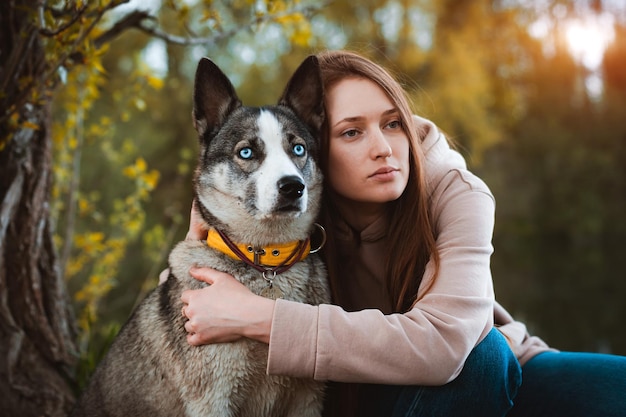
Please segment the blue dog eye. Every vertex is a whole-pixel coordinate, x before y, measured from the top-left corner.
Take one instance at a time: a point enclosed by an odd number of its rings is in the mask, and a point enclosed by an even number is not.
[[[253,154],[253,152],[251,148],[249,147],[245,147],[239,150],[239,156],[243,159],[248,159],[252,158]]]
[[[303,145],[299,144],[295,144],[293,147],[293,153],[297,156],[299,157],[304,155],[306,151],[306,149]]]

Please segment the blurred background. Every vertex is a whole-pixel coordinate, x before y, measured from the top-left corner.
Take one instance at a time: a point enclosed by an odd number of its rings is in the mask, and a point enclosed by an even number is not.
[[[191,179],[198,151],[197,139],[191,123],[192,87],[195,68],[200,57],[209,56],[229,75],[244,103],[256,105],[275,102],[291,73],[307,55],[325,49],[350,49],[360,52],[390,69],[407,89],[416,113],[434,121],[456,142],[472,170],[484,179],[496,196],[497,206],[492,267],[497,299],[536,334],[558,349],[626,353],[626,184],[626,4],[621,0],[383,0],[311,2],[243,1],[220,2],[153,0],[118,6],[101,30],[134,10],[148,10],[158,18],[158,26],[182,37],[201,36],[217,29],[226,34],[210,44],[178,45],[138,30],[126,31],[106,47],[94,51],[86,65],[67,74],[54,99],[54,196],[55,239],[61,259],[61,268],[74,299],[83,335],[82,345],[99,347],[124,322],[134,305],[156,284],[170,248],[186,234],[191,201]],[[269,11],[289,11],[272,20],[254,19]]]

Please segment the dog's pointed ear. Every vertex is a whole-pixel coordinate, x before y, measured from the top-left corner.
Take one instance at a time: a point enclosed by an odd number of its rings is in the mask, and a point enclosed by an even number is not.
[[[287,84],[278,104],[287,106],[294,110],[297,116],[311,128],[316,136],[319,134],[324,117],[324,95],[320,69],[318,60],[316,56],[310,55],[304,60],[296,70]]]
[[[194,97],[193,120],[194,125],[201,139],[207,131],[212,131],[222,125],[229,114],[238,107],[241,106],[241,102],[237,95],[233,86],[229,79],[214,62],[207,58],[202,58],[199,62],[195,76]]]

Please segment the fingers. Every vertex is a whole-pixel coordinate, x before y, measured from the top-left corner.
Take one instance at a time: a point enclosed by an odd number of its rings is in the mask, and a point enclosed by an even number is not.
[[[188,343],[193,346],[198,346],[203,344],[199,334],[195,332],[193,326],[189,320],[185,322],[185,329],[187,333],[186,338]]]
[[[205,267],[203,268],[191,268],[189,272],[191,276],[200,281],[206,282],[211,285],[215,283],[216,279],[220,279],[213,276],[221,273],[211,268]],[[201,290],[184,290],[181,295],[181,299],[185,304],[189,304],[191,296],[197,291]]]
[[[200,215],[197,209],[197,204],[195,200],[193,200],[190,216],[190,225],[189,230],[186,236],[186,240],[202,240],[206,239],[207,235],[206,227],[204,221]]]
[[[208,330],[200,331],[200,327],[196,325],[194,319],[190,319],[185,322],[184,328],[187,333],[186,339],[189,344],[193,346],[198,346],[213,343],[221,343],[233,341],[237,339],[237,337],[225,335],[220,335],[213,331]]]
[[[206,268],[191,268],[189,272],[191,276],[200,281],[206,282],[211,285],[215,283],[217,274],[219,276],[219,272],[211,268],[204,267]]]
[[[210,285],[214,284],[216,280],[215,275],[219,275],[219,272],[211,268],[191,268],[189,272],[191,276],[200,281],[206,282]],[[191,313],[189,309],[189,305],[194,295],[199,294],[203,289],[197,290],[186,290],[181,293],[181,300],[184,304],[183,311],[185,317],[189,318]]]
[[[182,316],[185,317],[184,328],[187,333],[187,338],[189,344],[196,345],[202,344],[195,330],[195,321],[192,320],[193,315],[192,312],[187,304],[183,304],[181,311]]]
[[[188,332],[186,338],[189,345],[196,346],[218,343],[226,343],[233,342],[239,339],[239,337],[233,336],[228,336],[224,335],[220,336],[215,335],[211,337],[205,336],[204,337],[199,333]]]
[[[202,344],[199,336],[195,333],[188,333],[186,338],[187,338],[188,345],[189,344],[193,346],[198,346]]]
[[[159,275],[159,285],[163,283],[167,280],[170,273],[170,269],[169,268],[165,268]]]

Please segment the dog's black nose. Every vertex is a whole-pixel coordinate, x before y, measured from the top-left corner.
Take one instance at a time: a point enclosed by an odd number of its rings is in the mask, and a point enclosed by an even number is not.
[[[278,181],[278,185],[279,193],[283,196],[292,199],[296,199],[302,197],[305,186],[301,179],[296,176],[287,176],[282,178]]]

